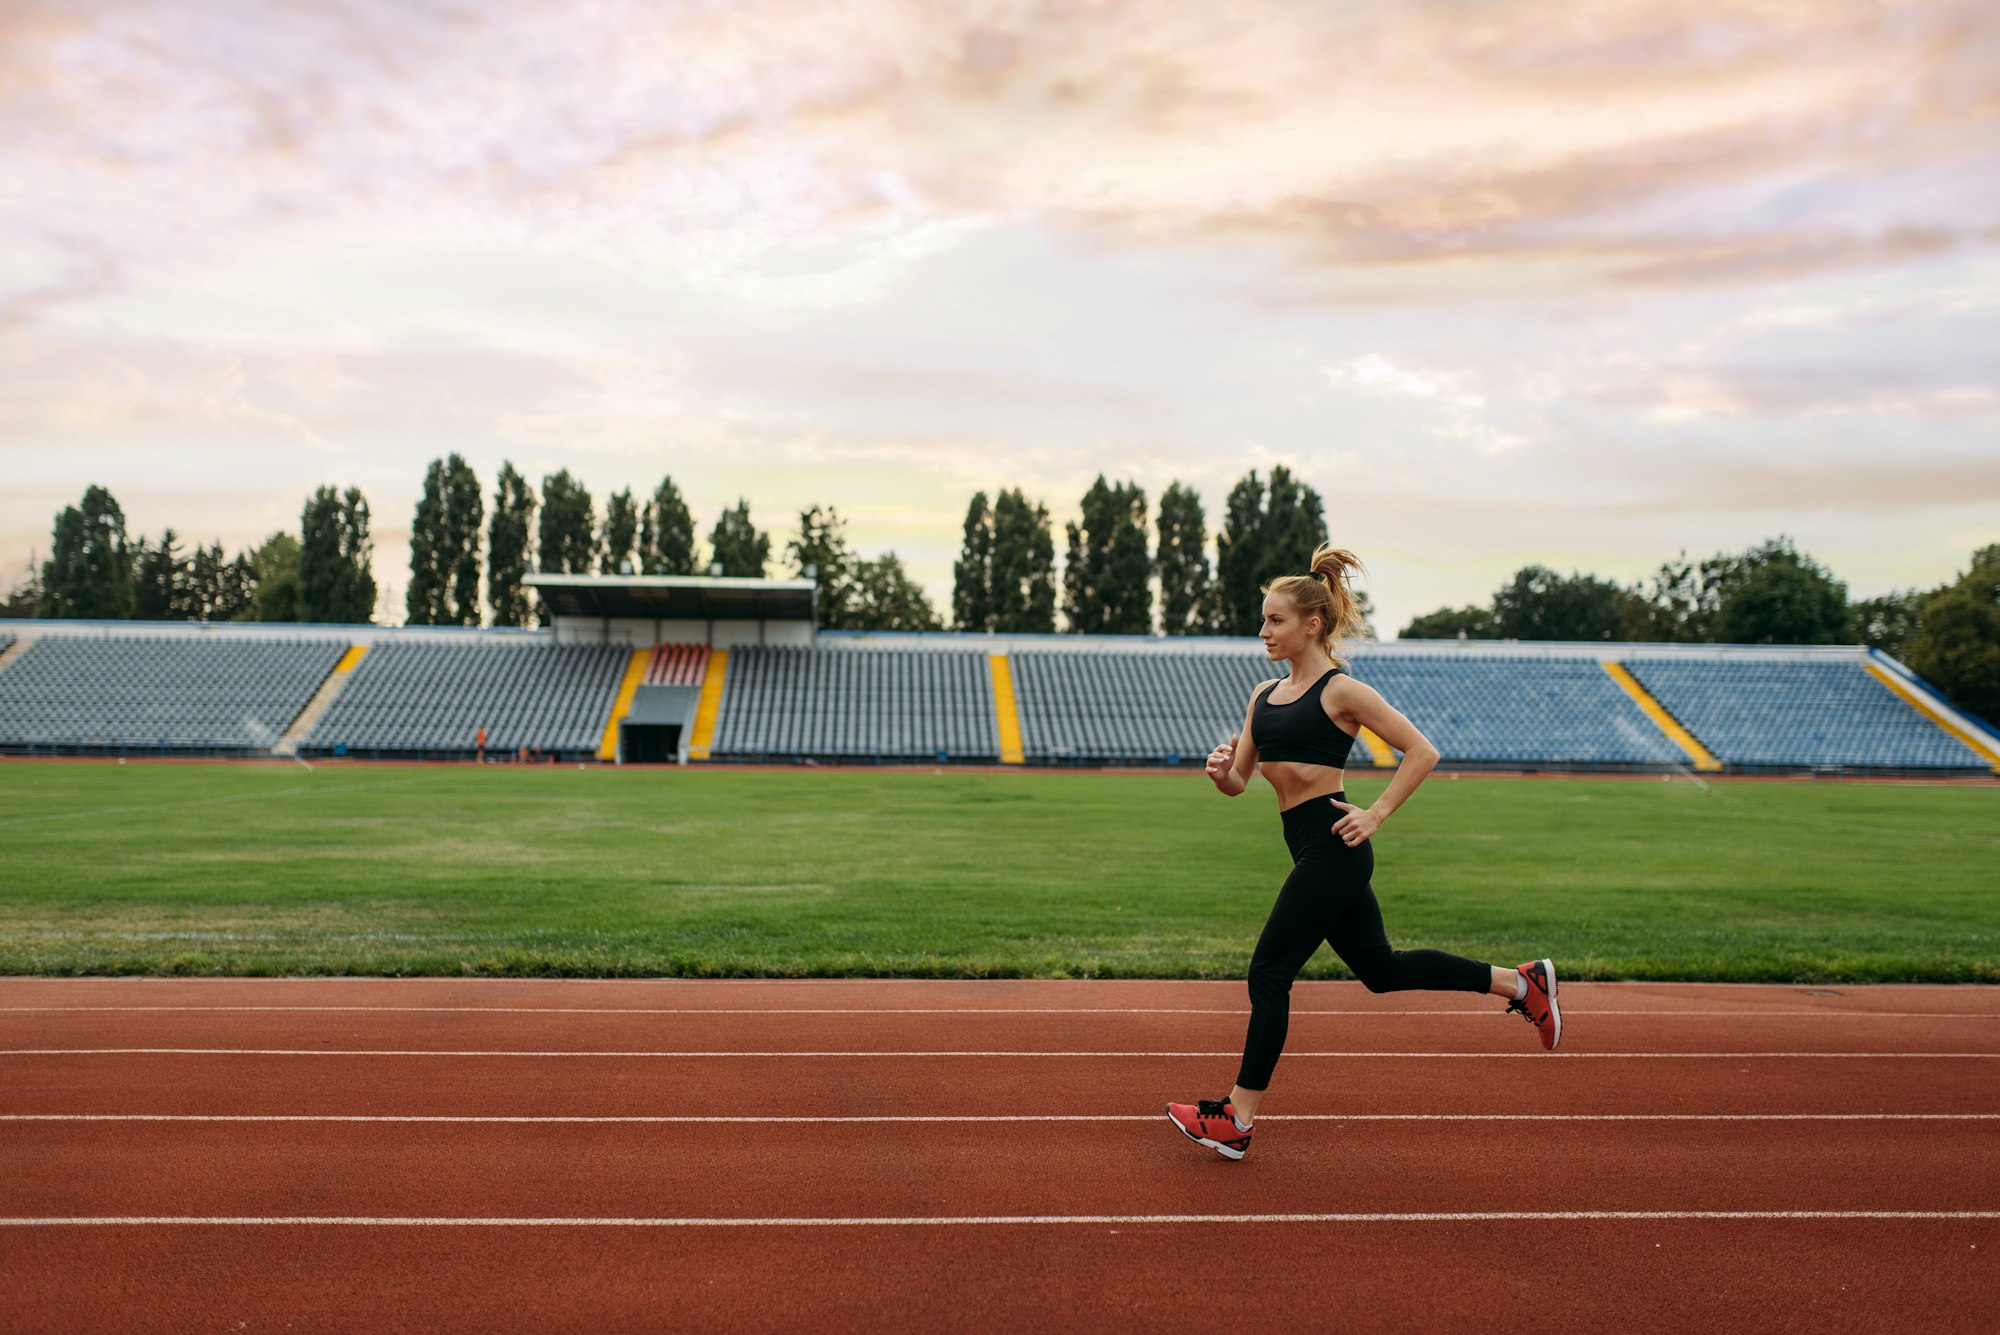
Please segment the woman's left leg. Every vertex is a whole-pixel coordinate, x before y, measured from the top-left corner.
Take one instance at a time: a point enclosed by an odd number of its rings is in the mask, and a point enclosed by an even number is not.
[[[1434,949],[1395,950],[1390,946],[1372,886],[1364,886],[1352,897],[1327,934],[1330,946],[1373,994],[1407,990],[1445,990],[1515,996],[1517,972]]]
[[[1554,1050],[1561,1039],[1561,1022],[1552,960],[1542,959],[1510,970],[1432,949],[1396,950],[1389,946],[1372,886],[1364,888],[1340,915],[1327,938],[1337,953],[1373,993],[1407,990],[1449,990],[1484,993],[1509,999],[1509,1010],[1519,1014],[1537,1030],[1544,1049]]]

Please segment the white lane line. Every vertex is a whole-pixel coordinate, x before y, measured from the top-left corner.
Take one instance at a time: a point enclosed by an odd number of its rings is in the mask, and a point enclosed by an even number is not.
[[[1264,1121],[1389,1122],[1580,1122],[1683,1121],[1691,1122],[1894,1121],[2000,1121],[2000,1113],[1946,1113],[1496,1114],[1371,1114],[1297,1113],[1260,1119]],[[687,1118],[667,1116],[503,1115],[357,1115],[85,1114],[0,1114],[0,1122],[159,1122],[276,1123],[309,1122],[353,1123],[642,1124],[683,1123]],[[872,1116],[816,1115],[729,1116],[703,1117],[703,1123],[778,1124],[1157,1122],[1161,1113],[1085,1115],[894,1115]]]
[[[230,1055],[344,1057],[429,1057],[747,1059],[809,1058],[1166,1058],[1237,1059],[1241,1051],[851,1050],[601,1050],[363,1050],[328,1048],[304,1049],[86,1048],[82,1049],[0,1049],[0,1056],[138,1055]],[[1541,1052],[1287,1051],[1286,1058],[1395,1059],[1631,1059],[1996,1059],[2000,1052],[1891,1052],[1805,1051],[1767,1052]]]
[[[1222,1008],[1128,1007],[1058,1007],[802,1008],[418,1006],[321,1005],[317,1006],[211,1005],[97,1006],[0,1006],[0,1012],[330,1012],[634,1015],[1069,1015],[1133,1014],[1247,1016],[1248,1006]],[[1591,1009],[1580,1011],[1570,1006],[1569,1015],[1761,1018],[1767,1017],[1973,1019],[2000,1020],[2000,1012],[1873,1012],[1798,1010]],[[1503,1008],[1466,1010],[1376,1009],[1291,1009],[1291,1016],[1414,1017],[1501,1019],[1511,1014]]]
[[[250,1216],[0,1217],[0,1227],[185,1226],[584,1227],[736,1228],[741,1227],[895,1227],[1156,1224],[1307,1224],[1549,1221],[1788,1220],[2000,1220],[2000,1211],[1948,1210],[1793,1210],[1655,1211],[1546,1211],[1060,1215],[901,1217],[488,1217]]]

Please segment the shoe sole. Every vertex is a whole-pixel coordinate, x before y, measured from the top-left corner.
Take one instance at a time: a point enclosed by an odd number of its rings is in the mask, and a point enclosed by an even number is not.
[[[1240,1161],[1244,1154],[1243,1150],[1233,1148],[1195,1134],[1169,1112],[1166,1119],[1193,1142],[1210,1148],[1227,1158]]]
[[[1559,1044],[1561,1036],[1561,1016],[1557,998],[1558,984],[1556,973],[1552,960],[1544,959],[1539,961],[1544,970],[1548,985],[1548,996],[1549,1012],[1554,1032],[1547,1049],[1553,1052]]]

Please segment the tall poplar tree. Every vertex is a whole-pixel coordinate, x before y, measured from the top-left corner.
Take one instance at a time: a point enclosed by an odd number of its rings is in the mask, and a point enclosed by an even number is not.
[[[964,523],[961,553],[954,565],[953,623],[956,630],[982,632],[994,629],[994,572],[995,522],[984,490],[975,493],[969,505]]]
[[[1315,548],[1327,540],[1323,501],[1315,490],[1298,481],[1284,465],[1273,466],[1268,488],[1254,470],[1235,484],[1229,495],[1224,529],[1217,534],[1217,601],[1211,613],[1220,634],[1254,634],[1261,619],[1261,585],[1280,575],[1306,573]]]
[[[325,485],[316,490],[302,510],[299,565],[299,602],[302,621],[360,625],[372,620],[377,591],[372,572],[372,546],[369,509],[361,491],[350,487],[343,493]]]
[[[66,507],[56,518],[50,555],[41,572],[42,595],[36,616],[47,618],[126,619],[132,616],[134,601],[131,554],[123,511],[109,491],[94,485],[87,487],[79,506]]]
[[[752,522],[746,499],[740,499],[737,508],[723,511],[712,533],[710,541],[714,561],[721,564],[723,576],[763,578],[769,560],[770,544],[768,535],[757,530]]]
[[[1169,635],[1211,634],[1207,617],[1212,601],[1209,588],[1211,581],[1204,513],[1198,494],[1172,481],[1160,499],[1156,522],[1158,537],[1154,566],[1160,583],[1162,633]]]
[[[452,624],[476,626],[482,622],[480,594],[481,542],[484,514],[481,490],[474,470],[461,458],[454,453],[447,465],[446,512],[448,531],[453,535],[453,559],[449,568],[449,587],[448,614]]]
[[[787,543],[786,554],[799,578],[813,578],[816,584],[818,625],[830,629],[859,629],[854,619],[855,603],[854,579],[856,560],[846,544],[845,523],[834,508],[815,505],[799,513],[799,537]]]
[[[671,477],[664,477],[646,506],[642,518],[638,554],[638,565],[641,574],[692,575],[698,572],[694,523],[685,500]]]
[[[1143,634],[1151,631],[1150,559],[1147,552],[1145,492],[1134,482],[1110,486],[1100,474],[1082,499],[1080,521],[1065,525],[1069,553],[1064,572],[1065,608],[1072,631],[1084,633]]]
[[[142,535],[132,546],[133,619],[155,621],[191,619],[190,572],[174,529],[170,527],[164,530],[158,545],[153,545]]]
[[[446,575],[443,568],[449,559],[448,544],[444,521],[444,460],[433,460],[427,470],[423,488],[412,519],[410,546],[411,570],[406,595],[405,622],[411,625],[433,625],[443,623]]]
[[[536,495],[524,477],[508,462],[503,462],[496,484],[489,535],[488,598],[495,626],[518,627],[528,625],[534,609],[523,581],[532,559],[531,542],[537,505]]]
[[[1258,572],[1262,562],[1264,484],[1254,470],[1233,485],[1227,497],[1223,521],[1216,537],[1216,576],[1212,585],[1213,601],[1209,610],[1209,621],[1216,634],[1254,634],[1261,619]]]
[[[475,473],[461,456],[453,452],[447,459],[431,461],[412,525],[411,551],[412,571],[406,602],[409,624],[479,625],[479,563],[483,506]]]
[[[253,572],[251,601],[243,619],[264,622],[299,622],[298,582],[299,541],[289,533],[274,532],[248,556]]]
[[[621,568],[626,562],[632,562],[639,528],[639,515],[629,487],[609,495],[601,532],[599,570],[607,575],[625,573]],[[633,561],[633,570],[637,573],[638,565]]]
[[[218,539],[205,548],[197,546],[187,561],[188,615],[208,623],[248,619],[254,600],[256,576],[254,567],[248,555],[240,552],[234,559],[227,557]]]
[[[591,571],[596,548],[594,505],[588,490],[565,469],[544,477],[537,547],[539,572],[553,574],[587,574]]]
[[[992,606],[995,633],[1052,633],[1055,629],[1056,596],[1053,542],[1048,511],[1042,503],[1029,503],[1019,488],[999,492],[993,503]]]
[[[1260,581],[1286,574],[1304,573],[1309,569],[1313,553],[1329,536],[1322,499],[1317,492],[1294,477],[1285,466],[1273,466],[1265,515],[1264,558],[1265,569],[1259,577]]]

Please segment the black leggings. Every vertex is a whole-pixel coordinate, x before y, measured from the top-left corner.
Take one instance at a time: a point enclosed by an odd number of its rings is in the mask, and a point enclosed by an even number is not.
[[[1370,881],[1374,858],[1370,842],[1349,848],[1330,828],[1344,813],[1331,802],[1346,800],[1344,793],[1312,798],[1282,813],[1285,837],[1296,864],[1284,883],[1253,954],[1248,977],[1252,1010],[1237,1085],[1248,1090],[1266,1089],[1287,1035],[1290,991],[1294,979],[1324,939],[1372,993],[1414,990],[1489,992],[1493,981],[1489,965],[1432,949],[1401,951],[1390,948]]]

